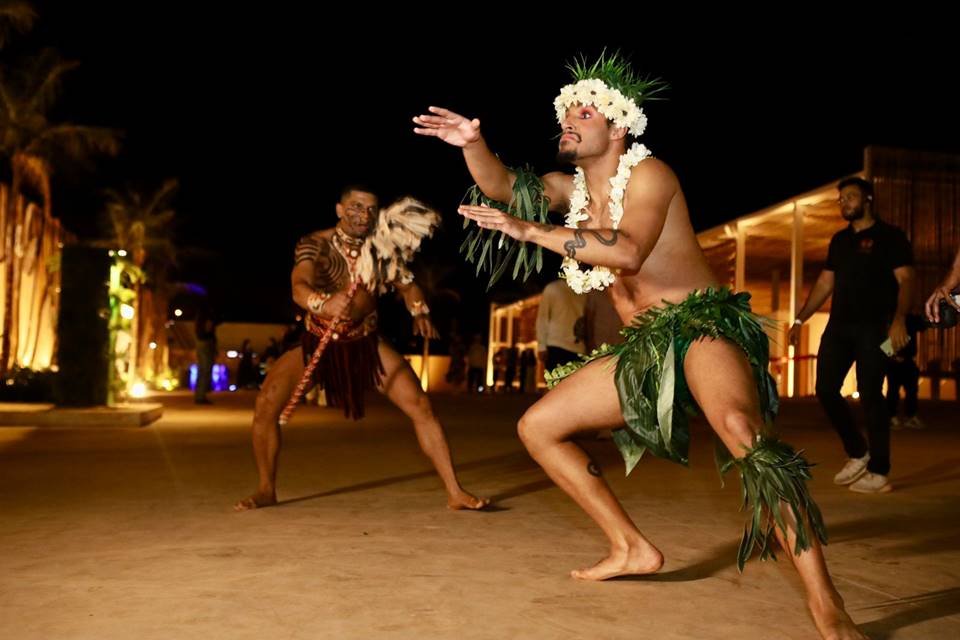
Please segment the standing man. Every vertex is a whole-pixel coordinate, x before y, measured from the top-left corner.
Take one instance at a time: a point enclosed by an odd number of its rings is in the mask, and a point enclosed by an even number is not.
[[[874,213],[872,184],[862,178],[852,177],[838,183],[841,214],[850,225],[834,235],[830,242],[826,264],[790,330],[790,343],[798,344],[802,326],[832,295],[830,318],[821,340],[817,362],[816,394],[842,442],[849,460],[833,479],[835,483],[849,486],[852,491],[867,493],[889,492],[892,487],[888,479],[890,467],[890,419],[882,388],[890,354],[898,352],[909,342],[905,318],[912,302],[913,262],[912,249],[903,231],[878,219]],[[840,393],[844,380],[854,362],[856,366],[857,385],[866,423],[867,439],[857,430],[850,407]],[[889,339],[887,353],[880,347]]]
[[[551,282],[544,288],[537,314],[536,328],[538,349],[540,357],[548,371],[579,358],[584,352],[583,323],[585,299],[572,291],[563,280],[558,279]]]

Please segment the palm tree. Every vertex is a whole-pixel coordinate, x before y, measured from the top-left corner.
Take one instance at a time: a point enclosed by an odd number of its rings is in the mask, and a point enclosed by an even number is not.
[[[33,185],[44,195],[46,212],[50,211],[49,178],[52,164],[62,157],[73,160],[85,159],[94,152],[115,153],[118,149],[118,136],[116,132],[103,128],[50,122],[47,115],[58,95],[63,75],[77,66],[75,62],[62,60],[52,49],[45,51],[15,68],[0,66],[0,156],[10,163],[11,186],[0,228],[0,242],[5,273],[4,315],[2,341],[0,345],[0,377],[5,375],[11,362],[13,329],[15,325],[13,314],[17,301],[15,296],[16,256],[22,249],[16,239],[24,221],[20,219],[24,208],[17,205],[21,189],[26,185]]]
[[[113,247],[127,251],[136,268],[143,269],[150,284],[149,299],[145,300],[142,292],[138,288],[134,314],[132,367],[139,377],[141,373],[140,361],[147,350],[143,348],[152,336],[156,338],[159,353],[163,353],[165,345],[164,325],[167,310],[165,301],[169,298],[170,288],[167,278],[170,268],[175,265],[176,253],[172,237],[171,223],[176,214],[170,203],[179,186],[176,179],[168,179],[154,192],[150,194],[129,187],[124,191],[107,190],[105,213]],[[158,368],[155,360],[153,370]],[[143,330],[150,327],[149,332]]]
[[[168,179],[153,194],[147,194],[129,187],[124,192],[106,190],[106,213],[111,232],[111,236],[117,247],[128,251],[134,264],[143,269],[148,256],[164,265],[172,265],[175,259],[175,251],[169,226],[175,215],[175,211],[171,206],[171,201],[179,186],[177,179]],[[154,276],[158,277],[162,274],[157,272]]]
[[[0,49],[4,48],[13,32],[18,32],[22,33],[30,30],[37,16],[31,5],[23,0],[0,0]]]

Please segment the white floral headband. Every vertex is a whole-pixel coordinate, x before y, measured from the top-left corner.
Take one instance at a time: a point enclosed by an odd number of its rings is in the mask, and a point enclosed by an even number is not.
[[[639,137],[647,127],[647,117],[634,100],[597,78],[589,78],[563,87],[554,102],[558,122],[562,123],[569,108],[574,104],[591,105],[617,127],[626,128],[632,136]]]

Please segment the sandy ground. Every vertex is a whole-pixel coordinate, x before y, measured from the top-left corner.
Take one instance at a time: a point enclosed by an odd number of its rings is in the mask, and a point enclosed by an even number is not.
[[[252,393],[215,396],[214,407],[195,408],[186,397],[167,397],[164,419],[149,428],[88,430],[0,427],[0,639],[123,639],[504,638],[816,639],[790,564],[752,561],[742,577],[733,563],[742,524],[736,478],[720,489],[706,427],[695,423],[691,468],[646,458],[629,479],[609,441],[587,445],[640,528],[666,553],[666,565],[658,576],[596,584],[577,583],[567,571],[597,561],[606,551],[601,533],[523,452],[513,425],[531,398],[437,396],[465,487],[495,499],[499,509],[484,513],[447,512],[442,491],[402,414],[376,398],[364,423],[347,424],[334,409],[303,409],[287,429],[280,469],[280,507],[240,514],[231,513],[232,504],[256,486],[249,440]],[[811,401],[786,403],[781,422],[783,436],[820,463],[813,485],[832,534],[826,557],[853,616],[873,638],[960,638],[960,422],[956,404],[924,405],[929,430],[893,433],[895,492],[863,497],[829,482],[844,459],[838,442]]]

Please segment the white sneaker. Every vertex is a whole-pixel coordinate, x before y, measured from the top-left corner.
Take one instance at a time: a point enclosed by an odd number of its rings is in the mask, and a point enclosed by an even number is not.
[[[888,480],[888,476],[867,472],[849,487],[851,491],[862,493],[884,493],[892,490],[892,486]]]
[[[909,429],[920,430],[927,428],[924,422],[917,416],[913,416],[906,420],[903,426]]]
[[[847,485],[852,483],[859,479],[866,471],[866,467],[870,459],[869,452],[861,458],[855,458],[849,459],[842,469],[834,476],[834,483],[840,485]]]
[[[890,424],[891,430],[901,430],[903,427],[903,423],[898,416],[894,416],[890,418]]]

